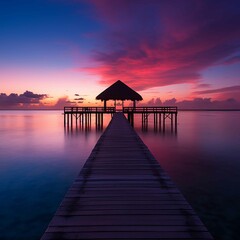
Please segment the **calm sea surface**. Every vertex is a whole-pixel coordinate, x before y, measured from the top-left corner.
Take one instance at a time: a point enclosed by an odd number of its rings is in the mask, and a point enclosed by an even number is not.
[[[101,132],[95,130],[93,125],[91,131],[84,131],[73,129],[73,131],[65,131],[63,125],[63,116],[61,111],[0,111],[0,239],[27,239],[32,240],[40,238],[70,185],[77,175],[101,134]],[[216,239],[240,239],[240,116],[240,112],[215,112],[202,111],[198,112],[179,112],[177,134],[155,132],[150,126],[148,131],[141,131],[140,122],[136,120],[136,129],[140,136],[164,169],[168,173],[198,214],[209,230]],[[106,126],[110,118],[105,121]]]

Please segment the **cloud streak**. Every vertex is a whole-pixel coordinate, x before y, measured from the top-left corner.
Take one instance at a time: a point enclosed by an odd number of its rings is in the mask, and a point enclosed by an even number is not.
[[[195,94],[201,95],[202,94],[207,94],[218,93],[233,92],[239,92],[240,94],[240,85],[236,85],[236,86],[227,87],[215,89],[212,89],[199,91],[192,92]]]

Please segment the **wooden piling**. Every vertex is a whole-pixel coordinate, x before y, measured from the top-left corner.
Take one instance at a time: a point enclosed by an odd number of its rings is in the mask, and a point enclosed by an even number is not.
[[[153,123],[155,131],[160,131],[166,132],[166,121],[170,119],[171,133],[175,128],[175,134],[177,131],[177,107],[123,107],[123,113],[127,114],[128,122],[134,127],[134,117],[137,113],[142,115],[142,129],[147,132],[148,128],[150,115],[153,114]],[[103,125],[103,118],[104,114],[111,114],[111,117],[116,111],[116,107],[66,107],[64,109],[64,126],[73,128],[73,121],[75,117],[75,127],[79,123],[82,128],[91,128],[92,114],[95,114],[95,124],[96,128],[102,129]]]

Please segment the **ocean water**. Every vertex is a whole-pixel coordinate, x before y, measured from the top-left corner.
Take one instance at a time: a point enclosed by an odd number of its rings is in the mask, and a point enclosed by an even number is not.
[[[221,240],[236,240],[240,239],[240,140],[240,112],[213,111],[187,112],[179,112],[178,130],[177,135],[165,134],[158,134],[152,131],[144,132],[139,131],[140,136],[162,166],[179,188],[188,201],[195,210],[208,229],[215,238]]]
[[[25,239],[39,239],[43,233],[66,192],[68,188],[76,177],[102,132],[95,130],[94,126],[89,130],[85,131],[78,129],[66,130],[63,126],[63,116],[61,111],[0,111],[0,239],[14,240]],[[240,213],[240,112],[203,111],[195,112],[183,112],[179,112],[177,134],[172,134],[169,129],[164,133],[154,131],[151,127],[151,118],[148,131],[142,131],[139,120],[135,118],[135,127],[140,136],[164,169],[170,176],[196,211],[209,230],[216,239],[239,239]],[[104,123],[104,128],[109,123],[109,116]]]

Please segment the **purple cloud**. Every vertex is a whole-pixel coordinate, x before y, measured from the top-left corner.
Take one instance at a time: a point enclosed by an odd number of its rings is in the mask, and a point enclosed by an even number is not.
[[[33,92],[29,91],[25,91],[24,93],[19,95],[19,97],[25,97],[31,99],[39,99],[40,100],[47,97],[47,94],[34,94]]]
[[[160,98],[153,98],[147,102],[147,105],[152,106],[161,106],[162,104],[162,102]]]
[[[42,100],[48,97],[47,94],[34,94],[33,92],[27,91],[22,94],[19,95],[15,93],[12,93],[8,95],[5,93],[1,93],[0,96],[0,107],[6,108],[11,107],[16,107],[21,105],[39,104],[40,102],[40,100]]]
[[[73,99],[76,101],[81,101],[86,100],[84,98],[80,97],[78,98]]]
[[[170,99],[167,100],[162,102],[160,98],[153,98],[145,104],[138,104],[141,106],[147,105],[148,106],[176,106],[180,109],[193,110],[203,109],[208,110],[217,110],[221,109],[226,110],[239,110],[240,108],[240,102],[232,98],[231,98],[224,100],[214,101],[210,98],[196,98],[192,100],[188,100],[178,101],[174,98]]]
[[[39,101],[42,100],[49,97],[48,96],[47,94],[34,94],[34,93],[29,91],[25,91],[24,93],[19,95],[14,93],[12,93],[8,95],[4,93],[1,93],[0,96],[0,107],[3,108],[12,108],[22,106],[28,106],[32,104],[38,104],[42,103]]]
[[[176,104],[179,108],[180,109],[207,109],[211,110],[222,109],[227,110],[240,109],[240,103],[234,99],[232,98],[224,100],[214,101],[210,98],[197,98],[193,100],[186,100],[179,102],[176,103]]]
[[[240,85],[236,85],[236,86],[225,87],[223,88],[213,89],[198,91],[192,92],[195,94],[201,95],[202,94],[220,93],[231,92],[239,92],[240,94]]]
[[[0,109],[37,109],[35,108],[42,109],[63,109],[63,107],[68,106],[78,106],[75,104],[79,103],[83,103],[84,98],[80,97],[73,100],[69,99],[69,97],[65,96],[58,98],[55,104],[50,104],[47,102],[42,101],[49,98],[51,98],[46,94],[36,94],[30,91],[26,91],[22,94],[20,94],[12,93],[8,95],[5,93],[1,93],[0,96]]]
[[[235,56],[230,58],[225,61],[224,60],[224,64],[229,65],[230,64],[234,64],[240,62],[240,56]]]

